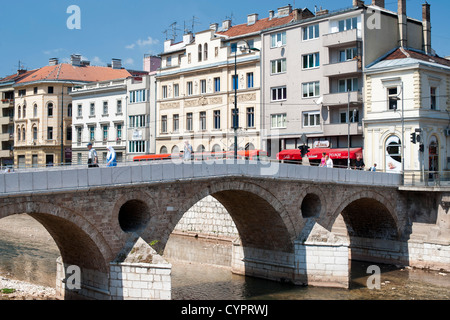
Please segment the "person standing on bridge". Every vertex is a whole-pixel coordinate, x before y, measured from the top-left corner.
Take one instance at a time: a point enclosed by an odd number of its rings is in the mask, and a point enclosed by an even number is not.
[[[92,143],[88,143],[87,147],[89,151],[88,156],[88,167],[91,168],[98,167],[98,156],[96,150],[93,148]]]
[[[328,168],[332,168],[334,167],[333,162],[329,155],[327,155],[326,158],[326,167]]]
[[[184,159],[185,161],[190,160],[192,159],[193,149],[192,147],[188,141],[185,141],[184,154]]]
[[[116,153],[113,147],[111,146],[107,146],[108,151],[107,156],[107,167],[115,167],[117,166]]]

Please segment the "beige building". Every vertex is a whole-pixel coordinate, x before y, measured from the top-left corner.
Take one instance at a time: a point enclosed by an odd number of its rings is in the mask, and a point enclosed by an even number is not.
[[[261,40],[260,33],[264,29],[289,22],[292,18],[287,10],[279,9],[279,15],[260,20],[257,14],[248,15],[248,23],[232,26],[230,20],[224,21],[222,25],[212,24],[209,30],[192,34],[184,34],[182,43],[174,43],[172,39],[165,42],[164,52],[160,54],[162,61],[161,68],[157,76],[157,120],[156,153],[176,153],[184,149],[184,141],[189,140],[195,152],[212,152],[234,150],[235,132],[234,113],[236,96],[238,113],[236,134],[238,150],[260,149],[261,113],[260,90],[260,56]]]
[[[14,125],[14,165],[20,167],[33,167],[60,164],[70,164],[72,160],[72,99],[69,94],[74,87],[90,82],[109,80],[129,77],[130,73],[126,70],[116,66],[113,61],[112,67],[102,67],[90,66],[89,62],[81,61],[81,55],[72,55],[70,64],[60,64],[57,59],[51,59],[48,66],[32,71],[13,85],[15,102]]]

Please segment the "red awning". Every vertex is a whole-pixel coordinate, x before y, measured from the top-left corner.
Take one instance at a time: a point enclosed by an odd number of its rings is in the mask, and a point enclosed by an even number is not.
[[[309,160],[318,160],[322,159],[322,155],[324,152],[329,155],[331,159],[335,160],[336,159],[348,159],[348,149],[346,148],[339,149],[321,148],[314,148],[309,151],[307,155]],[[288,150],[284,150],[277,154],[277,160],[301,160],[301,155],[299,149],[292,149]],[[356,159],[357,155],[360,155],[362,158],[362,152],[363,154],[362,148],[350,148],[350,159]]]

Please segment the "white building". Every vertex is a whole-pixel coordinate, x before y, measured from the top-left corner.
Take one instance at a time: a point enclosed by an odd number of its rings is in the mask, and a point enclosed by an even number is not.
[[[90,141],[98,154],[100,163],[106,163],[106,156],[108,151],[106,148],[109,144],[115,149],[118,162],[124,161],[126,150],[126,138],[125,134],[126,118],[127,88],[127,79],[119,79],[115,80],[98,82],[86,85],[78,89],[74,89],[71,94],[73,103],[73,120],[72,124],[73,134],[72,152],[73,156],[72,164],[87,164],[87,145]]]
[[[404,48],[397,48],[367,68],[365,74],[365,97],[366,105],[364,119],[365,153],[364,158],[367,167],[376,163],[378,168],[388,171],[400,172],[417,171],[415,176],[420,176],[419,171],[444,171],[450,169],[448,150],[449,145],[450,121],[448,112],[450,87],[450,61],[431,54]],[[420,135],[419,141],[415,143],[411,142],[411,134]],[[402,155],[402,142],[405,150]]]

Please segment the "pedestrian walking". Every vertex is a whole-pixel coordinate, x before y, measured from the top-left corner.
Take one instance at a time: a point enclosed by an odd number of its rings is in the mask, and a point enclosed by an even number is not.
[[[190,160],[192,159],[193,149],[191,144],[187,141],[185,141],[184,151],[183,156],[184,154],[184,159],[185,161]]]
[[[88,168],[93,168],[98,167],[98,156],[96,150],[93,148],[92,143],[88,143],[87,147],[89,151],[88,156]]]
[[[117,166],[116,153],[113,147],[111,146],[107,146],[108,151],[107,156],[107,167],[115,167]]]

